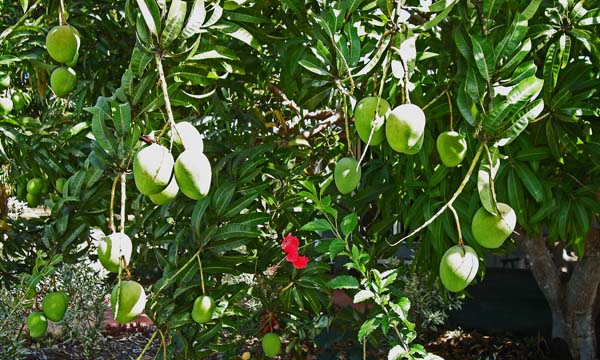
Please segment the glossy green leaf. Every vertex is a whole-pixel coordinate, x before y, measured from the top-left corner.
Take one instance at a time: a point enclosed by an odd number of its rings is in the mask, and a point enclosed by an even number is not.
[[[180,0],[172,0],[166,20],[164,28],[161,34],[160,40],[160,44],[164,47],[169,46],[179,35],[182,30],[186,16],[187,6],[187,2]]]
[[[516,49],[520,46],[524,38],[527,31],[528,23],[527,19],[523,18],[519,13],[516,13],[512,23],[506,33],[504,37],[496,47],[495,50],[496,62],[503,58],[510,58],[513,54]]]
[[[579,21],[578,25],[582,26],[599,25],[600,23],[600,9],[596,7],[596,9],[590,11],[586,13],[584,17]]]
[[[465,120],[472,126],[476,126],[477,124],[474,114],[476,114],[476,107],[474,103],[466,96],[466,91],[464,90],[464,86],[459,86],[457,95],[456,100],[459,111]]]
[[[538,99],[531,104],[527,106],[514,117],[514,120],[511,120],[512,124],[499,137],[495,144],[497,146],[504,146],[511,143],[513,141],[523,132],[530,122],[540,115],[544,108],[544,103],[542,99]]]
[[[329,222],[327,220],[323,219],[316,219],[302,226],[300,230],[307,231],[332,231],[331,226]]]
[[[491,42],[488,38],[483,38],[471,35],[470,38],[471,38],[473,54],[476,66],[479,71],[481,75],[486,81],[490,81],[492,79],[495,69],[495,56],[493,47]]]
[[[356,227],[358,223],[358,218],[356,213],[351,213],[345,216],[340,224],[340,228],[342,232],[342,233],[346,238],[353,232]]]
[[[530,38],[527,38],[517,52],[511,57],[508,60],[500,69],[500,73],[502,77],[506,77],[510,75],[514,68],[518,66],[529,53],[532,49],[532,42]]]
[[[237,24],[231,22],[225,21],[221,21],[216,25],[212,27],[212,28],[223,33],[244,43],[250,46],[256,50],[260,52],[261,50],[261,45],[256,39],[249,31],[242,27]]]
[[[552,43],[548,49],[544,63],[543,73],[545,85],[544,88],[544,98],[546,102],[549,102],[552,97],[556,84],[558,78],[558,74],[562,63],[559,52],[560,51],[557,43]]]
[[[523,163],[515,162],[514,165],[517,174],[519,178],[525,187],[536,202],[541,202],[543,199],[543,187],[540,181],[528,165]]]
[[[353,303],[356,304],[363,302],[374,297],[375,295],[372,291],[368,290],[361,290],[355,294],[353,299]]]
[[[436,26],[445,19],[446,19],[455,6],[458,2],[458,0],[449,0],[451,1],[444,0],[440,0],[430,6],[430,11],[434,11],[431,9],[435,9],[435,5],[441,3],[445,6],[444,10],[437,14],[430,20],[426,22],[423,26],[423,30],[428,30]]]
[[[353,276],[347,275],[340,275],[330,280],[329,283],[330,288],[335,289],[358,289],[359,287],[359,283],[357,279]]]
[[[160,17],[160,11],[157,4],[155,0],[136,0],[136,1],[144,19],[149,30],[153,35],[158,36],[161,28]]]
[[[323,65],[319,62],[317,58],[313,56],[307,54],[299,63],[302,67],[311,72],[318,75],[323,76],[330,76],[329,72],[323,68]]]
[[[193,4],[185,26],[182,30],[180,35],[182,39],[187,39],[199,33],[202,26],[206,18],[205,0],[195,0]]]
[[[358,333],[358,338],[359,342],[361,342],[374,331],[378,328],[381,321],[379,318],[372,318],[367,320],[361,325],[361,326]]]

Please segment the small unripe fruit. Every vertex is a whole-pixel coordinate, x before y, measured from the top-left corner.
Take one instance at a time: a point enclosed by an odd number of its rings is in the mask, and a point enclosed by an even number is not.
[[[49,292],[44,298],[42,302],[42,310],[45,316],[50,320],[54,322],[60,321],[63,319],[67,309],[68,303],[68,297],[64,291]]]
[[[475,214],[472,221],[472,231],[474,239],[483,247],[494,249],[500,247],[513,231],[516,225],[516,214],[510,206],[504,203],[497,203],[499,212],[500,212],[497,216],[490,213],[482,206]]]
[[[197,149],[192,148],[180,154],[175,163],[174,171],[177,182],[182,193],[188,197],[195,200],[199,200],[205,197],[209,191],[212,179],[212,169],[208,158],[201,152]]]
[[[213,298],[209,296],[203,295],[205,296],[200,296],[195,299],[191,315],[194,321],[201,324],[210,321],[214,312],[215,307],[215,303]]]
[[[274,333],[270,332],[263,336],[262,341],[262,347],[264,352],[266,356],[273,357],[279,354],[281,350],[281,341],[278,335]]]
[[[47,320],[43,313],[39,312],[33,312],[28,315],[27,320],[27,326],[29,330],[30,336],[33,338],[38,338],[43,336],[46,334],[47,326]]]
[[[174,161],[173,157],[167,148],[161,145],[155,143],[141,149],[135,156],[133,166],[134,178],[136,186],[140,192],[145,195],[151,195],[156,194],[164,190],[168,185],[172,177],[173,171]]]
[[[455,167],[463,161],[467,151],[467,143],[464,137],[455,131],[448,131],[440,134],[436,141],[436,146],[442,163],[447,167]]]
[[[146,303],[146,295],[142,286],[138,282],[125,280],[120,282],[120,292],[118,286],[114,287],[111,293],[111,307],[116,321],[123,324],[135,320],[144,311]]]
[[[98,247],[98,258],[102,265],[110,272],[118,273],[120,265],[124,266],[121,259],[124,256],[125,263],[129,264],[132,251],[132,243],[130,237],[123,233],[114,233],[103,238]]]
[[[46,46],[49,54],[54,60],[60,63],[66,63],[73,60],[79,48],[79,40],[74,30],[75,29],[68,25],[64,25],[60,26],[57,26],[50,30],[46,38]]]
[[[468,286],[476,276],[478,270],[479,262],[477,254],[471,247],[465,245],[463,246],[456,245],[448,249],[444,254],[440,262],[439,273],[442,283],[446,289],[452,292],[459,292]]]
[[[9,98],[1,97],[0,100],[0,113],[6,115],[8,115],[13,109],[14,105],[13,101]]]
[[[335,184],[338,190],[342,194],[347,194],[352,192],[359,185],[361,177],[361,169],[358,165],[358,162],[354,158],[350,157],[344,157],[338,161],[334,170],[334,178]]]
[[[55,69],[52,73],[50,81],[52,89],[57,97],[65,97],[72,92],[75,87],[77,83],[77,77],[75,71],[71,68],[66,66],[62,66]]]
[[[385,140],[385,134],[384,121],[374,125],[377,116],[383,118],[389,110],[389,103],[384,99],[379,99],[379,106],[377,106],[378,98],[376,97],[366,97],[359,101],[354,112],[355,126],[359,136],[364,143],[367,143],[372,130],[373,134],[371,140],[370,145],[379,145]]]
[[[426,121],[425,114],[419,106],[412,104],[404,104],[395,108],[388,116],[386,123],[386,138],[391,148],[398,152],[412,155],[420,151],[423,141]]]

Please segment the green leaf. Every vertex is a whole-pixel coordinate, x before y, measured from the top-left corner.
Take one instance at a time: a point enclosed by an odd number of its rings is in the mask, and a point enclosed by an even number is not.
[[[462,55],[467,61],[467,62],[471,62],[473,59],[472,45],[468,44],[468,40],[464,34],[463,30],[457,27],[453,30],[453,36],[455,44],[457,48]]]
[[[113,109],[113,121],[117,130],[121,135],[121,136],[126,137],[129,133],[131,122],[131,109],[130,104],[126,103],[124,104],[120,104]]]
[[[358,223],[358,218],[356,213],[350,213],[344,217],[340,225],[340,228],[343,234],[346,238],[353,232],[356,227]]]
[[[153,56],[146,53],[138,46],[135,46],[133,50],[129,67],[138,78],[142,77],[147,66],[153,60]]]
[[[196,236],[200,235],[202,228],[202,220],[207,209],[210,203],[210,196],[208,196],[196,202],[192,213],[191,222],[192,231]]]
[[[343,240],[335,238],[329,245],[328,250],[328,251],[330,255],[330,260],[333,261],[333,260],[337,255],[340,251],[344,250],[346,246],[346,242]]]
[[[214,236],[214,240],[217,241],[225,240],[233,238],[244,237],[254,238],[259,236],[260,232],[257,228],[240,224],[235,223],[231,223],[223,226],[219,228],[216,232]]]
[[[329,281],[329,287],[333,289],[357,289],[359,288],[359,284],[358,280],[354,277],[349,275],[341,275],[334,278]]]
[[[182,30],[186,15],[187,7],[187,2],[180,0],[172,0],[167,17],[164,28],[161,34],[160,43],[163,47],[169,46],[179,35]]]
[[[541,91],[544,84],[544,81],[533,76],[522,81],[509,92],[507,96],[507,101],[511,106],[516,105],[520,105],[519,108],[524,104],[534,99]]]
[[[477,187],[481,203],[486,210],[492,214],[496,214],[496,205],[493,201],[492,191],[490,183],[490,177],[493,181],[495,178],[500,166],[500,162],[499,153],[497,148],[491,148],[490,151],[493,166],[490,166],[486,153],[484,153],[479,167],[478,174]]]
[[[472,126],[476,126],[477,122],[474,115],[477,110],[475,105],[466,95],[465,86],[459,86],[456,98],[457,105],[461,114],[466,121]]]
[[[355,78],[360,77],[368,74],[375,69],[380,62],[383,55],[387,50],[390,43],[390,37],[386,37],[382,42],[373,55],[369,57],[370,59],[368,63],[357,73],[352,76]]]
[[[523,44],[515,54],[501,67],[499,72],[502,77],[510,76],[512,69],[519,65],[524,58],[528,55],[532,48],[532,42],[530,38],[527,38],[523,43]]]
[[[465,85],[466,94],[468,94],[471,100],[475,103],[480,103],[484,100],[484,95],[486,92],[486,86],[485,82],[481,78],[473,67],[469,67],[467,73]]]
[[[367,300],[374,297],[374,293],[372,291],[368,290],[360,290],[360,291],[356,293],[353,299],[353,303],[356,304]]]
[[[473,54],[475,62],[479,72],[486,81],[491,81],[493,74],[495,70],[495,59],[494,50],[490,40],[486,38],[483,38],[471,35],[471,39],[473,48]]]
[[[524,38],[527,31],[528,23],[527,19],[523,18],[524,17],[517,12],[513,21],[507,32],[504,37],[496,47],[495,50],[496,61],[503,58],[509,58],[519,46]]]
[[[519,223],[525,223],[525,201],[524,197],[523,188],[513,168],[508,173],[507,179],[507,183],[508,197],[509,203],[516,213],[517,217]]]
[[[491,19],[495,16],[505,0],[484,0],[483,3],[483,14],[485,18]]]
[[[300,230],[305,231],[331,231],[332,229],[330,224],[327,220],[323,219],[316,219],[302,226]]]
[[[187,22],[180,35],[182,39],[187,39],[199,33],[202,26],[206,18],[205,0],[195,0],[193,5],[189,16]]]
[[[317,58],[311,55],[307,54],[299,63],[302,67],[311,72],[318,75],[325,76],[331,76],[328,71],[322,68],[322,64],[319,62]]]
[[[220,184],[218,188],[214,191],[212,198],[212,205],[215,211],[215,214],[219,216],[223,213],[229,204],[235,193],[236,188],[236,184],[233,182],[225,182]]]
[[[501,134],[495,144],[495,146],[504,146],[511,143],[513,141],[523,132],[530,122],[540,115],[544,108],[544,103],[542,99],[538,99],[518,113],[515,117],[515,119],[510,127]]]
[[[525,187],[535,200],[535,201],[539,203],[543,200],[543,187],[540,181],[527,164],[516,162],[514,162],[514,167],[519,178]]]
[[[449,0],[451,1],[444,0],[440,0],[430,6],[430,11],[433,7],[434,9],[437,3],[438,4],[442,3],[446,6],[443,11],[438,14],[432,19],[426,22],[422,27],[425,31],[430,29],[438,25],[442,21],[447,18],[450,13],[455,5],[457,4],[458,0]]]
[[[83,109],[93,114],[92,121],[92,133],[97,143],[111,156],[115,154],[117,146],[114,140],[114,136],[110,132],[106,126],[104,112],[97,107]]]
[[[549,104],[557,82],[559,72],[561,65],[562,60],[560,58],[558,43],[554,43],[549,46],[544,63],[543,74],[545,86],[544,87],[544,100]]]
[[[543,0],[531,0],[525,10],[521,13],[525,19],[529,20],[530,19],[534,16]]]
[[[358,333],[358,338],[359,342],[361,342],[369,335],[378,328],[381,321],[380,318],[371,318],[364,322],[361,326]]]
[[[558,43],[560,49],[559,56],[561,64],[561,69],[564,69],[567,65],[570,59],[571,40],[570,36],[565,33],[563,33],[560,38]]]
[[[522,63],[515,69],[511,77],[506,83],[507,86],[513,85],[514,86],[522,81],[535,75],[537,71],[537,67],[534,61],[530,60]]]
[[[161,27],[160,20],[160,11],[155,1],[156,0],[136,0],[136,1],[148,28],[151,33],[157,37]]]
[[[600,24],[600,9],[596,8],[596,9],[590,11],[580,20],[578,24],[581,26],[585,26],[596,25]]]
[[[213,29],[217,30],[248,45],[261,53],[261,46],[259,43],[249,31],[242,27],[234,23],[225,21],[221,21],[218,25],[213,26]]]
[[[27,0],[19,0],[19,2],[24,13],[25,12],[26,12],[29,6],[29,1]]]

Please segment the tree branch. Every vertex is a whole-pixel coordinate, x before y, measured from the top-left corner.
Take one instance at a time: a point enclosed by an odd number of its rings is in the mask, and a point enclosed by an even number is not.
[[[303,118],[306,119],[324,120],[336,114],[335,110],[330,109],[326,109],[320,110],[313,112],[307,112],[302,109],[298,106],[294,100],[290,100],[283,92],[283,91],[273,84],[268,84],[268,90],[282,100],[282,104],[286,106],[291,110]]]

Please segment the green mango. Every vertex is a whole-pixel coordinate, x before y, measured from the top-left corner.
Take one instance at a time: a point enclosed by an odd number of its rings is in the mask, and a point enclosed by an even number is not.
[[[151,195],[159,193],[167,187],[171,179],[173,172],[174,160],[172,155],[167,148],[161,145],[155,143],[141,149],[135,156],[133,164],[134,181],[138,190],[145,195]]]
[[[210,188],[212,177],[212,171],[210,163],[207,157],[201,152],[194,149],[189,149],[180,154],[175,163],[175,176],[181,192],[188,197],[195,200],[199,200],[205,197],[208,193]]]

